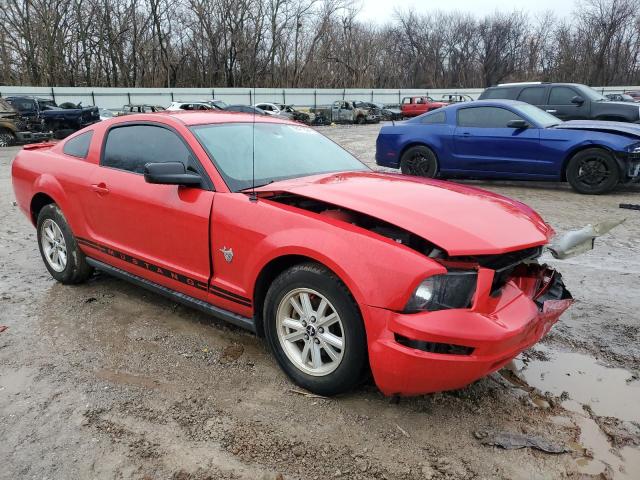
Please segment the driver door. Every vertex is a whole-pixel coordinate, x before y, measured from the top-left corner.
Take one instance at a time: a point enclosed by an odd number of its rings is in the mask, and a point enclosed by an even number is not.
[[[83,200],[86,224],[91,237],[88,244],[95,258],[175,290],[206,300],[210,276],[209,223],[214,196],[213,190],[204,170],[180,135],[173,130],[160,124],[144,124],[127,123],[114,125],[106,133],[100,165],[88,179]],[[146,183],[143,174],[144,164],[151,162],[158,163],[181,161],[187,170],[199,173],[204,180],[199,188]]]
[[[495,178],[507,178],[512,177],[525,178],[531,173],[539,171],[540,163],[540,130],[534,126],[527,128],[517,129],[508,127],[508,123],[512,120],[525,120],[510,110],[498,107],[468,107],[459,109],[457,113],[457,123],[454,135],[454,153],[456,169],[464,172],[471,173],[478,177]]]

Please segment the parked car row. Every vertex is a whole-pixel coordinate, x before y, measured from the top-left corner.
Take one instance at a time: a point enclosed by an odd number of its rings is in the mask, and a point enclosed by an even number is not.
[[[80,104],[75,104],[68,102],[58,105],[52,100],[34,97],[10,96],[0,100],[0,146],[8,146],[19,142],[24,143],[52,138],[61,139],[78,130],[101,120],[98,107],[84,107]]]
[[[382,127],[377,140],[376,159],[377,165],[401,169],[402,173],[424,177],[553,181],[567,181],[575,191],[585,194],[602,194],[610,191],[618,185],[640,182],[640,109],[638,105],[609,101],[587,86],[575,84],[527,84],[502,85],[485,90],[478,101],[453,104],[398,124]]]

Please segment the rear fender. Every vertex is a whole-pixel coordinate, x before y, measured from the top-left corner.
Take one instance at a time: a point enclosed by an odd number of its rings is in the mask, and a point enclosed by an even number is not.
[[[73,205],[69,200],[58,180],[53,176],[43,172],[35,181],[33,185],[33,194],[30,201],[39,193],[43,193],[52,198],[62,211],[72,231],[77,232],[79,227],[77,219],[82,218],[78,207]],[[34,218],[33,212],[30,212],[32,223],[37,224],[37,218]]]

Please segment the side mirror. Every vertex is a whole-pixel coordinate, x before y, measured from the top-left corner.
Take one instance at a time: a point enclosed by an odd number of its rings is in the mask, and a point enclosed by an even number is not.
[[[571,99],[571,103],[578,105],[582,105],[585,101],[583,97],[579,96],[575,96]]]
[[[186,186],[201,186],[201,179],[200,175],[193,173],[187,173],[183,163],[179,162],[167,162],[165,163],[147,163],[144,168],[144,178],[147,183]]]
[[[524,129],[529,128],[530,125],[525,121],[520,119],[515,119],[517,120],[512,120],[507,123],[507,128],[518,129]]]

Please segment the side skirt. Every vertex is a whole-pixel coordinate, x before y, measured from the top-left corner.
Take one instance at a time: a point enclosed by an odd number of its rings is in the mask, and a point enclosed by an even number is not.
[[[89,257],[86,258],[87,263],[97,269],[105,272],[113,276],[124,280],[152,291],[184,305],[194,308],[232,324],[250,331],[256,334],[256,327],[253,319],[242,316],[215,306],[209,303],[160,285],[143,278]]]

